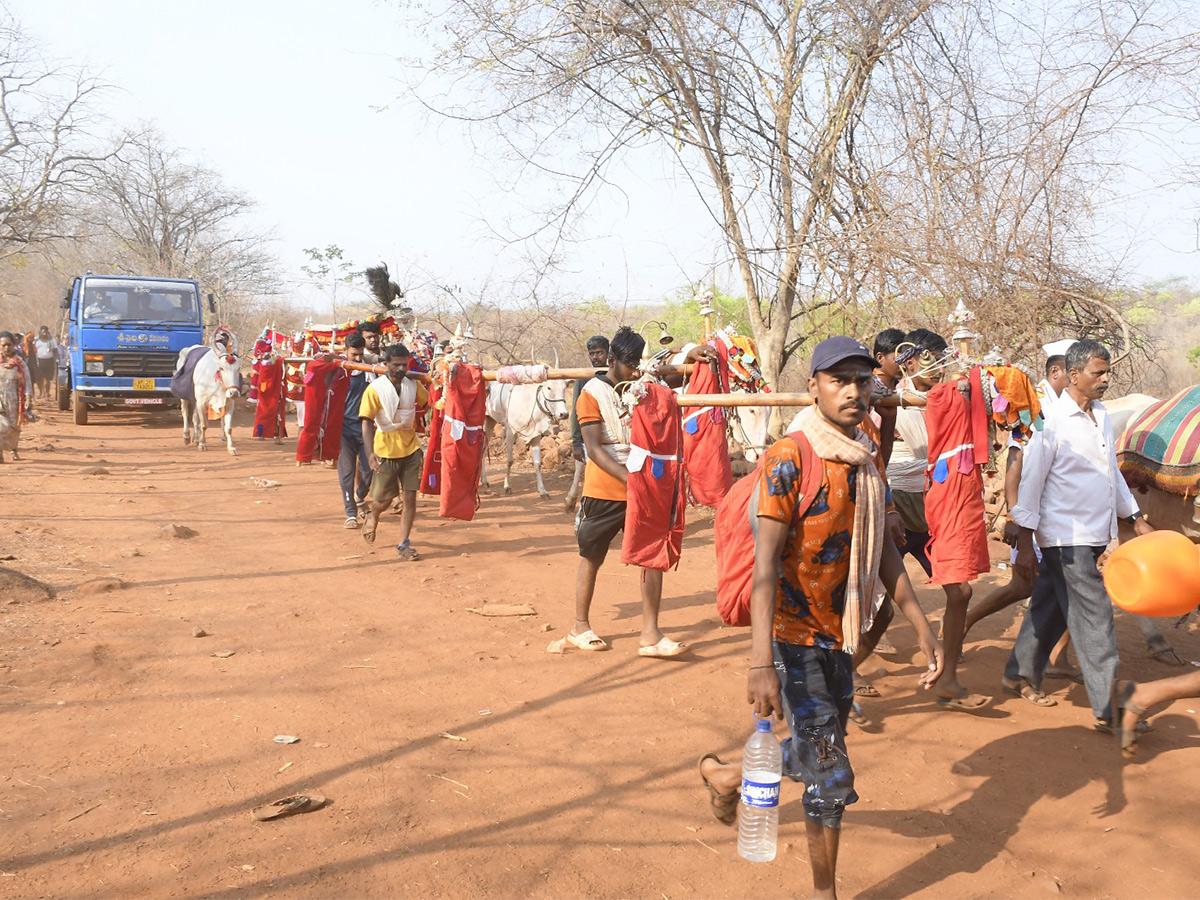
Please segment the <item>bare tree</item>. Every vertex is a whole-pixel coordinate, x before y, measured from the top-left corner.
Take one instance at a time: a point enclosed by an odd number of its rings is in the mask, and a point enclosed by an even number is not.
[[[1195,69],[1194,9],[1174,0],[1077,0],[1029,5],[997,0],[809,0],[443,0],[437,21],[450,37],[439,60],[441,69],[463,78],[471,100],[429,99],[430,106],[467,120],[491,123],[530,170],[568,175],[569,191],[538,236],[549,259],[570,236],[570,220],[605,179],[610,162],[630,148],[658,140],[673,151],[724,234],[768,380],[777,384],[783,367],[809,337],[836,323],[865,329],[888,318],[944,320],[959,297],[998,320],[1010,319],[1001,337],[1028,351],[1049,328],[1101,330],[1127,344],[1132,340],[1111,300],[1117,266],[1088,251],[1088,225],[1107,173],[1123,163],[1121,146]]]
[[[43,57],[4,7],[0,5],[0,259],[42,248],[71,234],[71,205],[89,183],[93,164],[107,157],[107,151],[96,151],[92,132],[97,125],[92,104],[106,87],[82,68],[58,64]]]
[[[95,169],[95,185],[86,217],[95,253],[107,254],[92,267],[131,274],[194,278],[217,295],[220,317],[228,323],[247,318],[256,297],[279,291],[278,263],[268,248],[272,237],[245,221],[256,204],[250,197],[227,186],[216,172],[189,160],[155,129],[150,128],[126,135],[118,152]]]

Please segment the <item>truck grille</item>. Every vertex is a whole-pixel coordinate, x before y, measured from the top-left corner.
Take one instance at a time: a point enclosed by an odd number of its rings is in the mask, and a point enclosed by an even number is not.
[[[157,352],[115,351],[108,356],[108,366],[116,377],[171,377],[174,373],[177,354],[173,352]]]

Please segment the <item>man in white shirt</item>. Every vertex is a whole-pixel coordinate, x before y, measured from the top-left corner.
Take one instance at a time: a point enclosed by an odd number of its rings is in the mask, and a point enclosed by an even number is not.
[[[1111,730],[1110,688],[1117,671],[1118,657],[1111,605],[1096,563],[1110,541],[1117,536],[1117,517],[1133,520],[1137,535],[1151,531],[1118,469],[1112,425],[1100,399],[1108,388],[1110,364],[1109,352],[1095,340],[1076,341],[1065,355],[1069,384],[1059,399],[1048,406],[1044,429],[1032,437],[1024,456],[1017,504],[1011,514],[1019,529],[1017,570],[1038,570],[1029,609],[1006,667],[1003,688],[1018,695],[1029,686],[1039,692],[1051,649],[1069,627],[1098,729]],[[1033,560],[1034,532],[1043,557],[1039,567]]]

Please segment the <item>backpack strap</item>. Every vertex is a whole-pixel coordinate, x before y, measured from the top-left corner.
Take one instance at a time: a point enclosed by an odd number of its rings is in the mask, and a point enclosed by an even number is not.
[[[794,512],[794,521],[798,521],[806,515],[820,489],[824,474],[822,461],[813,450],[807,436],[798,430],[787,434],[798,446],[801,460],[801,472],[800,497]]]

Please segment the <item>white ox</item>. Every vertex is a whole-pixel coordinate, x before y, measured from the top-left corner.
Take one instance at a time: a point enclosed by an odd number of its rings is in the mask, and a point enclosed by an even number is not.
[[[514,385],[493,383],[489,386],[486,410],[486,431],[490,436],[496,423],[504,427],[506,462],[504,493],[511,494],[510,479],[515,438],[520,438],[529,448],[534,467],[538,493],[542,498],[550,497],[543,480],[540,442],[556,424],[567,419],[569,415],[565,395],[565,381],[553,380],[542,383]],[[482,477],[482,486],[489,487],[486,460]]]
[[[192,380],[195,402],[180,398],[183,417],[183,439],[185,446],[192,442],[193,427],[198,450],[206,451],[206,432],[208,418],[221,418],[223,423],[223,434],[229,454],[236,457],[237,453],[233,443],[231,431],[235,399],[240,391],[240,372],[238,358],[232,354],[219,355],[211,348],[201,356],[192,373]],[[180,352],[176,369],[182,369],[188,354],[196,347],[189,347]]]

